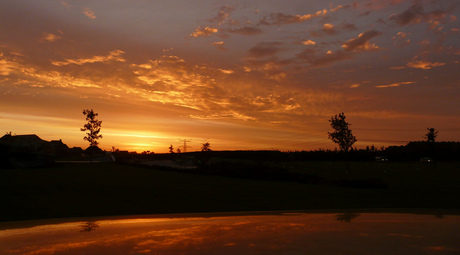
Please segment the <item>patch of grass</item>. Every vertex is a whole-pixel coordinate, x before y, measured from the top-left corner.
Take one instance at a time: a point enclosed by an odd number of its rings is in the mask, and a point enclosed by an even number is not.
[[[164,171],[106,163],[87,164],[83,163],[59,163],[52,167],[37,169],[14,169],[0,170],[0,221],[69,217],[147,214],[243,211],[282,210],[333,209],[376,208],[433,208],[458,209],[460,204],[458,179],[460,169],[457,163],[440,164],[417,170],[417,166],[403,163],[386,164],[356,163],[350,162],[350,173],[345,175],[342,163],[309,162],[305,163],[289,163],[290,170],[319,176],[331,180],[348,180],[379,179],[388,184],[388,189],[360,189],[330,185],[311,185],[294,182],[240,179],[210,175],[202,175]]]

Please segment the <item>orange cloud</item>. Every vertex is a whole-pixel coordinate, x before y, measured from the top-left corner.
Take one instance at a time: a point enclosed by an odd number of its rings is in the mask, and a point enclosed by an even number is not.
[[[81,12],[89,18],[92,19],[96,19],[96,16],[94,11],[89,8],[83,8],[85,9]]]
[[[88,63],[104,62],[113,61],[124,62],[126,61],[123,57],[119,56],[123,54],[126,53],[120,50],[114,50],[109,53],[109,55],[105,56],[95,56],[91,58],[83,59],[66,59],[66,61],[52,61],[52,64],[56,66],[62,66],[71,64],[82,65]]]
[[[394,41],[394,45],[397,46],[401,47],[410,44],[410,39],[406,38],[411,34],[409,33],[403,32],[399,32],[391,39]]]
[[[426,70],[431,69],[434,67],[442,66],[446,64],[444,63],[436,62],[432,62],[420,60],[415,60],[405,64],[409,67],[422,69]]]
[[[218,32],[218,28],[208,27],[203,28],[199,26],[200,27],[196,28],[194,33],[190,34],[191,37],[206,37]]]
[[[215,46],[220,50],[225,51],[226,51],[225,43],[222,41],[218,41],[220,42],[215,42],[211,44]]]
[[[40,41],[53,42],[54,42],[62,38],[61,34],[62,35],[63,34],[62,31],[59,31],[59,34],[45,33],[43,33],[41,39],[40,37]]]
[[[343,43],[342,47],[346,50],[349,51],[364,51],[377,50],[380,48],[374,44],[369,43],[369,42],[372,38],[382,34],[382,33],[375,30],[369,30],[363,33],[362,33],[356,38],[351,39]]]
[[[2,59],[0,59],[0,75],[7,76],[11,73],[12,73],[22,68],[22,65],[15,61],[10,59],[4,58]],[[0,54],[0,57],[2,57],[2,54]]]
[[[416,82],[398,82],[400,83],[396,83],[385,85],[381,85],[375,87],[377,88],[385,88],[394,87],[398,87],[402,85],[414,84]]]
[[[231,6],[227,5],[221,7],[218,13],[214,18],[210,19],[211,22],[215,22],[219,24],[217,25],[220,25],[229,21],[231,22],[230,14],[235,10],[235,8]]]
[[[294,15],[279,13],[272,13],[268,15],[263,17],[260,22],[260,24],[265,25],[281,25],[286,24],[299,23],[307,21],[313,18],[324,16],[329,12],[325,9],[321,10],[323,11],[319,11],[313,14],[299,15]]]
[[[317,43],[311,40],[305,40],[307,41],[302,41],[302,44],[305,45],[314,45]]]
[[[355,88],[360,87],[360,84],[359,83],[355,83],[355,84],[350,85],[350,88]]]
[[[295,15],[280,13],[272,13],[266,16],[262,17],[259,23],[263,25],[282,25],[296,23],[301,23],[309,20],[313,18],[322,17],[326,16],[329,13],[335,12],[341,9],[346,9],[352,6],[353,5],[340,5],[336,7],[331,7],[329,10],[325,9],[316,12],[316,13],[301,15]]]

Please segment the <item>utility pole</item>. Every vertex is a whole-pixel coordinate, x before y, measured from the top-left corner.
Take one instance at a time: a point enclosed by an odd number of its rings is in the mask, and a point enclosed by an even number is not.
[[[187,146],[187,142],[191,142],[191,140],[183,139],[179,139],[180,142],[183,142],[183,151],[181,152],[186,153],[186,151],[187,147],[191,147],[189,146]]]

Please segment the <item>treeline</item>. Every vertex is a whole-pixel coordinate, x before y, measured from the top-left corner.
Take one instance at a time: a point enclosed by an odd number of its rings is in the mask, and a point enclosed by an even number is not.
[[[120,153],[118,157],[125,158],[134,157],[138,159],[163,160],[174,160],[180,157],[190,156],[198,160],[202,159],[217,158],[263,161],[359,161],[373,161],[377,158],[383,158],[393,161],[417,161],[424,157],[428,157],[434,160],[439,161],[460,160],[460,142],[429,142],[422,141],[418,142],[411,142],[403,146],[392,146],[385,148],[378,149],[372,146],[365,149],[351,149],[347,152],[338,150],[325,150],[321,149],[309,151],[290,151],[284,152],[276,150],[246,151],[217,151],[161,154],[147,153],[139,154],[125,152],[123,157]]]
[[[392,160],[403,161],[408,161],[417,160],[422,157],[429,157],[435,160],[440,161],[460,160],[460,142],[429,142],[422,141],[418,142],[411,142],[404,146],[391,146],[384,150],[385,154],[388,158]]]

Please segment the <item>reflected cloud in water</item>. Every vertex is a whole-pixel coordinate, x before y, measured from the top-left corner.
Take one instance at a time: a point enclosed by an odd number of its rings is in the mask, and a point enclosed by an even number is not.
[[[322,213],[287,213],[274,215],[214,215],[190,216],[167,218],[102,219],[54,224],[51,222],[26,228],[15,228],[13,222],[0,232],[0,254],[286,254],[311,254],[432,254],[436,249],[442,250],[444,254],[453,254],[460,249],[459,239],[460,216],[446,214],[442,220],[431,215],[415,214],[369,213],[346,213],[340,214]],[[351,220],[353,224],[342,224]],[[90,236],[83,232],[91,232]]]

